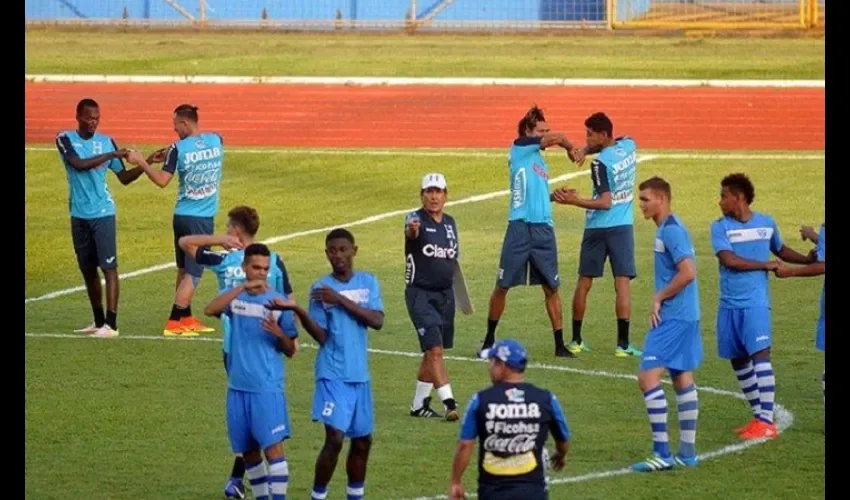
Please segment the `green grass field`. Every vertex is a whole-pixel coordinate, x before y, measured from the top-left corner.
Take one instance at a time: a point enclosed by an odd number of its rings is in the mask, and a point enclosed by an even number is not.
[[[102,340],[36,336],[26,338],[26,493],[28,498],[218,498],[231,465],[224,417],[225,378],[218,341],[165,341],[160,333],[172,302],[173,270],[162,270],[121,281],[120,339]],[[685,494],[690,498],[822,498],[824,494],[824,444],[820,376],[824,359],[812,343],[822,280],[773,281],[772,285],[778,403],[794,414],[793,425],[776,440],[703,462],[697,469],[650,476],[633,474],[552,486],[551,498],[615,499],[664,498]],[[238,154],[232,151],[227,161],[222,188],[222,209],[244,202],[257,207],[261,215],[260,239],[334,225],[417,206],[420,175],[436,169],[447,174],[453,200],[504,189],[507,182],[502,151],[491,157],[424,157],[405,152],[392,156],[337,155],[307,156],[298,153]],[[517,337],[528,345],[532,361],[553,366],[529,369],[528,380],[557,392],[574,434],[567,467],[555,480],[616,469],[643,458],[652,447],[642,397],[635,381],[557,370],[561,367],[634,375],[639,361],[614,358],[613,286],[607,274],[591,292],[585,330],[592,352],[570,361],[552,357],[551,335],[539,288],[513,290],[497,335]],[[383,288],[386,310],[385,329],[370,334],[371,347],[398,353],[370,355],[375,401],[376,429],[367,482],[367,498],[395,499],[446,494],[458,424],[412,420],[407,414],[414,387],[417,358],[397,354],[419,351],[403,302],[402,215],[351,227],[360,248],[355,267],[376,273]],[[640,164],[639,180],[658,174],[672,182],[675,208],[689,226],[697,249],[705,360],[696,377],[700,386],[737,391],[737,382],[729,366],[717,358],[713,328],[718,290],[717,265],[708,241],[708,224],[719,215],[717,200],[721,176],[737,169],[747,172],[756,183],[756,208],[774,215],[789,246],[808,251],[796,232],[801,224],[817,225],[824,219],[824,160],[726,160],[706,154],[703,159],[672,160],[661,157]],[[507,211],[507,196],[447,208],[458,222],[465,270],[476,312],[469,317],[458,314],[455,357],[448,365],[456,397],[463,402],[488,383],[485,366],[470,359],[485,329],[488,296],[495,278]],[[66,183],[55,152],[29,151],[26,158],[27,292],[28,298],[82,284],[72,250],[66,200]],[[109,185],[118,206],[120,271],[129,272],[173,260],[171,228],[174,188],[159,190],[144,178],[125,188],[110,175]],[[287,390],[294,434],[287,446],[291,473],[290,498],[307,498],[315,459],[324,437],[320,425],[309,421],[315,349],[308,347],[287,363]],[[697,447],[705,453],[741,442],[731,431],[751,415],[745,401],[702,391]],[[26,332],[67,335],[90,322],[90,310],[84,291],[26,305]],[[309,284],[330,270],[323,254],[324,233],[288,239],[272,246],[284,255],[299,302],[306,303]],[[653,222],[642,220],[635,209],[638,276],[633,285],[633,340],[642,343],[647,325],[653,282]],[[555,211],[567,326],[583,220],[581,211],[558,205]],[[193,305],[198,314],[214,294],[214,278],[206,274]],[[344,461],[339,462],[329,498],[344,498]],[[564,158],[550,158],[552,176],[574,171]],[[588,194],[590,179],[580,176],[566,183]],[[28,71],[48,71],[48,65],[28,58]],[[675,411],[671,409],[671,441],[678,439]],[[468,470],[465,484],[474,491],[475,470]],[[223,231],[224,217],[218,217],[217,228]],[[218,332],[200,338],[219,339]]]
[[[756,79],[824,79],[824,40],[808,38],[771,39],[751,38],[704,38],[571,35],[525,36],[440,35],[434,36],[253,33],[122,32],[118,31],[84,32],[29,29],[26,34],[26,73],[60,73],[198,75],[220,74],[259,76],[281,75],[316,76],[542,77]]]

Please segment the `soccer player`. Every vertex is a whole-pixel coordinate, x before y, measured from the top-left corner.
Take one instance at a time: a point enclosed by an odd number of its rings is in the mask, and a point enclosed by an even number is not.
[[[540,151],[552,146],[565,148],[572,159],[573,146],[563,134],[551,133],[542,110],[534,105],[518,123],[518,136],[510,147],[509,160],[511,195],[508,223],[501,252],[498,279],[490,297],[487,330],[481,349],[491,348],[495,341],[495,331],[506,306],[506,297],[510,288],[520,285],[543,285],[546,309],[552,326],[555,346],[555,357],[575,357],[574,353],[569,352],[563,341],[563,318],[559,292],[559,279],[557,245],[553,227],[551,197],[548,186],[549,169]]]
[[[781,278],[800,277],[807,277],[825,275],[826,266],[825,259],[825,224],[821,224],[818,233],[811,227],[803,226],[800,231],[802,238],[815,243],[816,247],[812,250],[810,258],[813,262],[807,265],[799,267],[780,265],[775,272],[777,277]],[[816,338],[815,345],[818,350],[825,352],[825,280],[824,282],[820,302],[820,315],[816,327]],[[825,368],[821,376],[823,396],[825,405]]]
[[[367,464],[374,426],[372,394],[368,361],[367,329],[381,330],[384,320],[384,308],[379,282],[371,273],[354,270],[353,261],[357,251],[354,237],[348,230],[340,228],[329,232],[326,237],[326,254],[333,272],[316,281],[311,288],[309,312],[294,303],[283,306],[274,303],[268,307],[292,309],[304,328],[320,345],[315,367],[316,384],[312,412],[312,421],[321,421],[325,427],[325,443],[316,460],[312,500],[322,500],[328,497],[328,485],[332,477],[346,436],[351,439],[346,468],[348,476],[347,500],[361,500],[364,496]]]
[[[481,352],[482,357],[489,359],[489,374],[493,385],[473,395],[468,404],[453,461],[450,494],[452,500],[466,499],[462,479],[470,460],[477,438],[479,442],[478,459],[478,498],[491,500],[543,500],[548,498],[546,478],[547,456],[545,445],[550,432],[555,441],[556,452],[551,458],[551,464],[556,471],[562,470],[568,450],[569,432],[566,418],[555,395],[524,380],[524,373],[528,360],[525,348],[516,340],[506,339],[498,342],[488,349]]]
[[[198,108],[184,103],[175,109],[173,117],[174,129],[180,139],[163,151],[156,151],[148,160],[153,163],[165,162],[162,170],[146,169],[146,173],[153,183],[162,188],[167,187],[176,171],[179,179],[178,195],[173,218],[174,239],[177,274],[175,298],[171,313],[163,331],[164,336],[191,336],[191,332],[204,333],[215,331],[204,325],[192,315],[191,301],[204,269],[180,248],[178,243],[181,236],[199,234],[214,234],[214,218],[219,208],[219,196],[224,152],[222,138],[218,133],[201,131],[198,124]]]
[[[640,472],[668,470],[677,465],[688,467],[696,466],[695,438],[698,415],[698,396],[693,373],[700,365],[703,357],[700,329],[700,311],[695,252],[689,232],[681,220],[671,209],[671,188],[667,181],[659,177],[652,177],[639,184],[640,208],[645,219],[652,219],[657,227],[654,244],[655,264],[655,289],[650,318],[651,328],[647,334],[639,372],[639,387],[643,394],[652,431],[653,455],[645,461],[634,464],[631,469]],[[676,392],[680,433],[679,453],[673,458],[669,449],[667,427],[667,400],[660,381],[665,370],[669,370]]]
[[[713,222],[710,227],[712,246],[719,261],[720,295],[716,322],[718,353],[721,358],[730,360],[742,390],[752,410],[753,418],[749,423],[736,429],[742,439],[774,438],[777,433],[774,419],[775,379],[771,361],[772,330],[768,272],[776,270],[781,263],[770,258],[772,254],[786,262],[807,264],[811,259],[784,245],[779,229],[771,216],[750,210],[755,197],[755,187],[744,173],[733,173],[722,179],[719,204],[723,216]]]
[[[640,356],[642,352],[632,346],[629,339],[631,308],[630,283],[636,276],[634,248],[633,207],[635,176],[637,161],[635,141],[627,136],[613,138],[613,122],[604,113],[596,112],[585,120],[587,144],[585,150],[576,153],[576,159],[581,161],[586,151],[598,151],[598,155],[591,163],[590,168],[593,192],[592,199],[582,199],[574,189],[561,188],[554,193],[553,198],[556,203],[571,205],[586,209],[586,219],[579,259],[579,276],[572,303],[572,340],[567,348],[574,353],[590,350],[582,338],[582,326],[587,304],[587,298],[594,279],[603,277],[605,261],[609,260],[614,279],[615,297],[615,312],[617,320],[617,345],[614,356],[621,357]]]
[[[267,311],[266,304],[275,302],[286,305],[289,301],[282,295],[269,289],[267,281],[270,265],[269,247],[255,242],[245,248],[242,267],[247,281],[220,294],[209,303],[204,311],[207,316],[225,315],[230,320],[231,344],[228,374],[227,419],[229,438],[234,453],[242,454],[255,498],[267,500],[286,500],[289,471],[283,443],[291,434],[284,388],[284,364],[279,352],[291,357],[298,351],[297,332],[292,312]],[[263,453],[268,461],[268,472],[263,459]]]
[[[113,337],[118,335],[117,319],[119,292],[115,210],[115,205],[106,182],[107,169],[113,171],[123,185],[130,185],[144,172],[141,166],[126,171],[122,158],[138,166],[146,163],[140,153],[118,148],[112,137],[97,132],[100,118],[99,104],[92,99],[86,98],[79,101],[76,107],[77,130],[65,130],[56,136],[56,146],[64,166],[69,187],[69,203],[72,239],[79,268],[83,276],[94,317],[92,324],[75,332],[91,334],[96,337]],[[98,266],[103,272],[107,290],[106,314],[103,307],[103,292],[98,270]]]
[[[178,243],[186,254],[193,257],[198,264],[212,270],[218,278],[219,294],[229,289],[245,282],[246,275],[242,267],[244,259],[244,248],[254,243],[254,238],[259,228],[260,221],[256,209],[246,206],[236,206],[228,212],[227,232],[223,235],[190,235],[181,237]],[[270,257],[273,264],[267,276],[267,282],[270,288],[288,299],[292,299],[293,290],[283,261],[279,254],[272,252]],[[225,496],[229,498],[244,498],[244,490],[243,478],[245,471],[245,464],[241,456],[237,456],[234,461],[232,472],[225,486]],[[222,347],[225,369],[228,370],[230,347],[230,327],[228,317],[222,315]],[[210,247],[220,245],[229,251],[223,252],[213,252]],[[195,332],[184,332],[182,336],[197,336]]]
[[[454,267],[459,256],[459,248],[457,227],[454,218],[442,211],[447,199],[447,183],[443,174],[432,173],[422,177],[420,195],[423,207],[407,215],[405,222],[405,300],[410,319],[417,332],[421,350],[424,354],[419,367],[414,398],[410,410],[410,416],[443,418],[430,408],[430,393],[435,386],[438,395],[445,407],[445,420],[456,421],[459,416],[443,357],[443,350],[453,348],[455,305],[453,286],[454,280]]]

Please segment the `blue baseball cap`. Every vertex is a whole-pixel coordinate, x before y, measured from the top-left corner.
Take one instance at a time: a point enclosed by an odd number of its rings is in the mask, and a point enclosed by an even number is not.
[[[478,356],[483,359],[498,359],[505,363],[508,367],[518,371],[524,371],[528,360],[526,350],[518,341],[511,339],[506,339],[496,342],[491,348],[482,350]]]

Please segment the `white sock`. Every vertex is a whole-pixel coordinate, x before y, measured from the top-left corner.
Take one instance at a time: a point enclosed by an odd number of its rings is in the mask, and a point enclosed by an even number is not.
[[[415,394],[411,407],[414,411],[419,409],[423,406],[425,398],[429,397],[431,392],[433,388],[433,384],[424,382],[417,380]]]
[[[449,399],[454,399],[452,391],[450,384],[447,384],[438,388],[437,387],[437,392],[439,399],[443,402]]]
[[[249,480],[254,495],[257,500],[269,500],[269,485],[268,476],[266,470],[265,462],[262,461],[257,464],[252,465],[246,464],[246,474]]]

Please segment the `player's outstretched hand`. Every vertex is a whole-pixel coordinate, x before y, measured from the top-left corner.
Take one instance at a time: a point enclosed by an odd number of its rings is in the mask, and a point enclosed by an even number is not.
[[[765,268],[766,270],[771,271],[776,271],[781,265],[781,263],[777,260],[771,260],[766,263]]]
[[[454,482],[451,486],[450,495],[450,500],[464,500],[467,498],[465,494],[464,488],[462,484],[454,484]]]
[[[805,241],[806,240],[816,243],[818,238],[818,234],[812,227],[808,226],[801,226],[800,231],[801,238]]]
[[[792,270],[790,266],[781,265],[774,271],[775,275],[779,278],[787,278],[792,276]]]
[[[130,152],[131,151],[125,148],[122,148],[116,151],[116,155],[118,158],[125,159],[127,158]]]
[[[314,289],[311,293],[311,298],[329,305],[335,305],[340,303],[340,295],[332,289],[326,285],[322,285],[322,288]]]
[[[133,165],[139,165],[144,161],[144,157],[138,150],[132,150],[127,153],[126,160]]]
[[[290,299],[284,299],[280,297],[276,297],[271,301],[270,301],[265,305],[266,309],[273,310],[277,310],[281,311],[290,310],[294,309],[296,305],[295,301]]]
[[[578,197],[577,190],[565,187],[557,189],[553,194],[554,202],[561,204],[569,205],[570,204],[574,204]]]
[[[576,164],[581,165],[584,161],[586,154],[584,148],[576,148],[569,152],[568,153],[569,158]]]
[[[550,462],[552,467],[554,471],[560,472],[564,468],[565,464],[565,455],[559,452],[557,452],[551,455]]]
[[[262,322],[262,326],[265,331],[278,338],[284,338],[284,333],[275,319],[273,314],[269,313],[270,314],[266,314]]]
[[[162,148],[152,153],[147,159],[147,163],[151,164],[156,163],[160,163],[165,160],[166,148]]]

